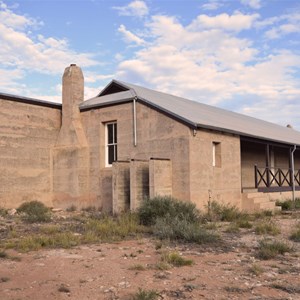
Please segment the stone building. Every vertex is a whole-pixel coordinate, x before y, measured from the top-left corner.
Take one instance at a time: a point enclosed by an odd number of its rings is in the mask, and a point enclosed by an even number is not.
[[[300,133],[295,130],[232,112],[138,86],[114,80],[107,85],[95,98],[83,101],[84,80],[81,70],[77,65],[71,65],[64,71],[62,105],[34,99],[4,94],[0,94],[0,207],[15,207],[26,201],[39,200],[50,206],[66,208],[73,204],[79,207],[96,206],[105,211],[119,212],[130,209],[136,209],[144,198],[159,195],[171,195],[183,201],[193,201],[200,209],[210,201],[227,202],[246,210],[273,209],[275,199],[291,198],[293,189],[296,195],[300,195]]]

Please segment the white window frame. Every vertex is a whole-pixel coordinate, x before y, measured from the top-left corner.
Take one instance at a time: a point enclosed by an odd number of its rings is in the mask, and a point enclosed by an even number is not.
[[[213,143],[212,141],[212,166],[215,167],[220,168],[221,166],[221,161],[219,156],[219,159],[217,163],[217,154],[220,156],[221,154],[221,143],[219,142],[214,141]],[[218,153],[217,152],[218,149]]]
[[[214,141],[212,144],[212,166],[215,167],[216,165],[216,144]]]
[[[117,136],[115,136],[115,130],[113,130],[113,142],[111,143],[108,142],[108,125],[110,125],[115,124],[117,128],[117,122],[115,121],[111,121],[113,122],[109,122],[105,123],[105,167],[112,167],[112,164],[109,163],[109,152],[108,150],[110,146],[113,146],[114,148],[114,156],[117,160]]]

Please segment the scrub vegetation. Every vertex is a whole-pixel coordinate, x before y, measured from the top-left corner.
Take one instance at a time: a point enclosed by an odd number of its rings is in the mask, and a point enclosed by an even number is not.
[[[270,275],[275,274],[281,281],[284,276],[298,276],[299,243],[300,237],[299,212],[295,211],[274,214],[269,211],[247,214],[233,206],[212,201],[204,210],[200,211],[191,203],[184,203],[170,197],[156,197],[145,201],[135,213],[123,213],[115,216],[103,213],[93,206],[83,210],[72,207],[65,210],[52,210],[35,201],[23,204],[16,210],[0,209],[0,262],[5,266],[10,264],[25,265],[30,257],[39,265],[38,259],[42,259],[41,266],[54,255],[61,261],[65,255],[73,258],[62,262],[76,261],[72,267],[82,267],[78,273],[82,275],[76,279],[81,287],[88,284],[92,286],[105,297],[119,297],[119,299],[160,299],[164,297],[186,299],[193,295],[197,300],[203,292],[211,294],[210,285],[205,276],[213,271],[218,282],[218,293],[223,293],[226,298],[250,297],[253,290],[259,294],[259,287],[252,284],[258,278],[264,287],[284,294],[299,294],[299,289],[292,285],[277,284]],[[95,278],[89,277],[89,271],[103,263],[106,271],[125,273],[112,284],[108,283],[99,290]],[[65,279],[62,285],[51,286],[51,292],[72,294],[78,292],[76,284],[70,284],[69,279]],[[8,270],[0,279],[1,286],[6,290],[9,284],[13,285],[13,274]],[[22,253],[44,249],[69,249],[50,251],[50,256],[43,251],[24,254]],[[236,286],[227,280],[228,274],[237,278]],[[246,277],[251,287],[242,287]],[[139,278],[149,278],[149,286]],[[90,253],[86,258],[84,253]],[[200,274],[199,270],[206,271]]]

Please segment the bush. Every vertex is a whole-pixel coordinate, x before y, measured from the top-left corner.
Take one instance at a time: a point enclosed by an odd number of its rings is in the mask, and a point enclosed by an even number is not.
[[[50,211],[44,204],[38,201],[33,201],[24,203],[17,209],[18,213],[23,213],[23,220],[24,220],[30,223],[41,222],[48,222],[51,220],[51,216]]]
[[[79,244],[80,244],[80,238],[72,233],[73,232],[66,232],[58,233],[51,235],[30,235],[23,238],[6,244],[6,248],[13,248],[23,252],[33,251],[38,250],[42,248],[70,248]]]
[[[253,264],[249,269],[249,272],[255,275],[256,276],[257,276],[261,275],[264,271],[263,267],[261,267],[261,266],[257,264]]]
[[[277,241],[272,241],[264,240],[260,242],[258,250],[257,257],[263,259],[270,259],[275,258],[278,254],[283,255],[283,254],[288,252],[292,252],[293,250],[289,245],[283,242]]]
[[[8,215],[8,210],[1,207],[0,208],[0,216],[5,217]]]
[[[245,217],[238,209],[236,206],[228,204],[222,204],[215,201],[210,202],[207,207],[208,210],[207,217],[209,221],[227,221],[229,222],[234,221],[242,217],[242,216]]]
[[[139,290],[136,294],[132,296],[131,300],[157,300],[160,295],[156,292],[158,291],[152,290],[146,290],[139,288]]]
[[[199,221],[200,217],[199,211],[196,209],[195,204],[188,202],[183,202],[175,199],[169,196],[162,197],[158,196],[151,199],[146,199],[142,204],[138,211],[139,218],[141,223],[148,226],[156,223],[157,219],[168,217],[169,219],[176,218],[180,220],[189,220],[190,223]]]
[[[294,241],[295,242],[300,242],[300,227],[299,229],[295,231],[291,234],[290,239]]]
[[[300,198],[296,198],[294,203],[293,199],[292,201],[291,199],[283,201],[276,201],[276,205],[279,206],[281,206],[282,210],[290,210],[294,208],[299,209],[300,209]]]
[[[107,215],[102,217],[101,219],[87,219],[86,223],[83,226],[83,242],[88,243],[103,241],[107,242],[114,241],[118,241],[130,236],[134,236],[144,231],[144,229],[139,223],[138,216],[135,214],[127,213],[121,215],[116,218]]]
[[[218,235],[211,231],[209,231],[203,228],[200,223],[196,222],[191,222],[187,219],[183,219],[176,217],[166,217],[157,219],[156,223],[153,227],[153,234],[161,239],[178,240],[185,242],[193,242],[199,244],[210,243],[214,243],[220,239]]]
[[[249,229],[253,227],[252,224],[247,220],[245,219],[241,219],[236,222],[238,227],[240,228]]]
[[[177,267],[186,266],[190,266],[193,264],[193,260],[182,257],[178,252],[169,252],[171,253],[166,253],[163,255],[162,256],[161,261],[173,266]]]
[[[269,220],[270,221],[266,221],[260,222],[260,223],[256,225],[255,229],[255,233],[259,235],[267,234],[275,236],[276,235],[280,234],[280,230],[277,225],[273,222]]]

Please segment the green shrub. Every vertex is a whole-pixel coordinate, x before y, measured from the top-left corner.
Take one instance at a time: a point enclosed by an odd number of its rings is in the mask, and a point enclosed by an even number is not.
[[[8,215],[8,210],[4,208],[0,207],[0,216],[5,217]]]
[[[8,254],[4,251],[0,251],[0,258],[8,258]]]
[[[134,264],[133,266],[129,267],[129,270],[141,271],[145,271],[146,269],[146,267],[141,264]]]
[[[266,221],[263,221],[256,225],[255,229],[255,233],[259,235],[267,234],[275,236],[276,235],[280,234],[280,229],[275,223],[270,220]]]
[[[219,241],[220,237],[215,233],[211,231],[205,229],[200,223],[196,222],[190,222],[190,220],[180,218],[176,217],[170,218],[172,217],[165,217],[157,219],[156,223],[153,227],[153,234],[161,239],[178,240],[185,242],[193,242],[198,244],[213,243]]]
[[[240,229],[236,222],[232,222],[234,223],[230,223],[230,225],[226,228],[225,232],[230,233],[237,233],[241,230]]]
[[[284,253],[291,252],[293,251],[292,247],[291,247],[287,244],[283,242],[277,241],[272,241],[265,240],[261,241],[258,248],[257,257],[263,259],[270,259],[274,258],[278,255],[283,255]]]
[[[249,272],[255,275],[256,276],[257,276],[261,275],[264,271],[263,267],[261,267],[261,266],[257,264],[253,264],[249,269]]]
[[[146,290],[139,288],[139,290],[136,294],[132,296],[131,300],[156,300],[160,297],[159,293],[156,292],[158,291],[152,290]]]
[[[253,225],[246,219],[241,219],[236,222],[236,223],[239,228],[249,229],[253,227]]]
[[[300,242],[300,227],[299,229],[295,231],[291,234],[290,239],[294,241],[295,242]]]
[[[51,220],[51,216],[50,211],[44,204],[38,201],[33,201],[24,203],[17,209],[18,213],[21,213],[22,215],[23,220],[30,223],[43,222],[48,222]]]
[[[33,251],[38,250],[42,248],[70,248],[80,244],[80,237],[75,235],[70,232],[61,232],[63,233],[58,233],[51,235],[33,235],[25,237],[16,241],[11,242],[6,244],[6,248],[13,248],[23,252]]]
[[[144,228],[139,224],[139,220],[137,214],[127,213],[118,216],[116,219],[111,216],[106,215],[99,219],[87,219],[86,223],[83,226],[83,241],[86,243],[90,243],[100,241],[105,242],[122,240],[123,239],[130,236],[135,236],[140,233],[144,232]]]
[[[67,208],[66,211],[69,212],[73,212],[77,210],[77,207],[73,204]]]
[[[169,196],[161,197],[160,196],[150,199],[146,199],[142,204],[138,211],[139,218],[141,223],[148,226],[150,225],[154,225],[159,218],[163,218],[167,217],[171,219],[175,217],[179,219],[185,219],[191,222],[195,222],[199,221],[200,216],[199,212],[196,208],[195,204],[188,202],[183,202],[175,199]]]
[[[207,207],[208,210],[207,217],[209,221],[226,221],[230,222],[238,219],[242,217],[243,215],[238,209],[236,206],[228,204],[219,203],[215,201],[210,202]]]
[[[162,259],[161,257],[162,262],[168,263],[170,265],[177,267],[186,266],[190,266],[193,264],[193,260],[184,258],[177,252],[169,252],[171,253],[166,253],[162,255]]]
[[[294,208],[299,209],[300,209],[300,198],[296,198],[294,203],[293,199],[292,201],[291,199],[283,201],[276,201],[276,205],[279,206],[281,206],[282,210],[290,210]]]

